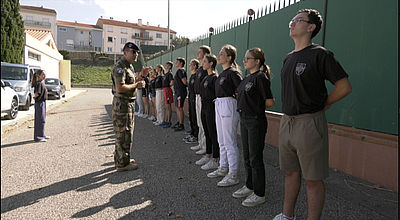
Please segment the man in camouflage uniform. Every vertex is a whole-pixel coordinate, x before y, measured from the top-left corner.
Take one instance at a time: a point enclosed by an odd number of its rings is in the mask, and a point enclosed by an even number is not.
[[[117,171],[123,171],[134,170],[138,168],[137,164],[134,161],[130,162],[130,148],[133,141],[134,121],[134,101],[136,97],[136,88],[141,88],[145,86],[144,81],[137,81],[132,64],[136,61],[140,50],[136,44],[129,42],[124,45],[123,52],[124,56],[117,62],[112,72],[112,79],[113,83],[112,88],[113,97],[112,110],[113,127],[115,132],[116,137],[114,157],[114,160]]]

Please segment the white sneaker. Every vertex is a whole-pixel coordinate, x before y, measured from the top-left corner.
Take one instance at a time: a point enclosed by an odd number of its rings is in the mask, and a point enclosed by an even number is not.
[[[227,167],[223,167],[219,166],[218,169],[212,172],[207,174],[207,177],[212,178],[221,177],[225,176],[228,172],[228,168]]]
[[[192,150],[197,151],[201,149],[200,145],[197,145],[189,148]]]
[[[197,155],[201,155],[206,153],[206,149],[201,149],[197,151],[196,152]]]
[[[141,113],[138,112],[135,112],[134,115],[137,116]]]
[[[232,196],[235,198],[242,198],[247,197],[253,193],[254,191],[246,187],[246,185],[244,185],[244,186],[233,193]]]
[[[163,122],[159,122],[157,121],[152,123],[157,126],[161,124]]]
[[[148,120],[154,120],[156,118],[154,116],[150,116],[149,118],[148,116]]]
[[[292,217],[289,218],[283,215],[283,213],[279,213],[281,214],[275,216],[273,220],[296,220],[296,216]]]
[[[265,196],[263,197],[258,196],[254,193],[253,193],[245,199],[242,203],[243,206],[249,207],[253,207],[261,204],[265,202],[266,202]]]
[[[215,160],[214,162],[214,159],[210,159],[208,163],[207,163],[202,166],[201,167],[202,170],[209,170],[218,168],[219,165],[218,164]]]
[[[222,180],[217,183],[217,186],[221,186],[223,187],[235,185],[239,183],[239,181],[236,174],[228,173]]]
[[[211,158],[204,155],[201,159],[195,162],[196,165],[200,165],[201,166],[209,162]]]
[[[146,118],[145,119],[149,117],[149,115],[145,114],[143,114],[142,118]]]

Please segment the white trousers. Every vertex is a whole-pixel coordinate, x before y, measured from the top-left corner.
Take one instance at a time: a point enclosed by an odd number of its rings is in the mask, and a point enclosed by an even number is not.
[[[137,89],[136,100],[137,103],[139,108],[138,109],[138,113],[143,114],[144,112],[144,103],[142,97],[142,89]]]
[[[198,138],[198,142],[201,148],[202,149],[206,150],[206,143],[204,131],[201,119],[201,96],[198,94],[196,94],[196,102],[195,100],[196,108],[196,114],[197,122],[199,129]]]
[[[163,90],[161,89],[156,89],[156,102],[157,120],[159,122],[163,122],[165,117],[165,110],[164,99]]]
[[[239,150],[237,144],[237,130],[239,119],[239,115],[237,111],[237,100],[232,97],[226,97],[222,98],[217,98],[215,102],[216,120],[217,133],[218,141],[220,149],[220,166],[225,167],[229,167],[229,173],[237,174],[238,170],[239,160]]]

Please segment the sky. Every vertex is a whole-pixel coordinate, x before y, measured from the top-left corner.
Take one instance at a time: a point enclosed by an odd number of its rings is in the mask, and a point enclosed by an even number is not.
[[[112,17],[116,20],[137,23],[138,19],[142,19],[142,23],[154,26],[168,27],[168,0],[19,0],[21,5],[35,6],[53,9],[57,12],[57,20],[68,21],[95,25],[99,17],[108,18]],[[247,14],[247,10],[251,8],[256,11],[275,1],[275,0],[170,0],[170,29],[176,31],[178,36],[188,37],[189,39],[193,39],[201,35],[208,33],[210,27],[216,28],[243,16]]]

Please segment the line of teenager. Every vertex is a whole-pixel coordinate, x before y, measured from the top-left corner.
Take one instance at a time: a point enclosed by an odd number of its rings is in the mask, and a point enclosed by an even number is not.
[[[216,184],[221,187],[238,185],[239,150],[236,139],[237,129],[239,121],[242,144],[242,151],[246,173],[245,184],[231,195],[236,198],[245,198],[241,205],[248,206],[256,206],[265,202],[265,171],[263,159],[264,142],[268,126],[265,110],[275,104],[271,89],[271,74],[263,51],[259,48],[254,48],[247,51],[243,60],[244,68],[251,73],[243,78],[236,62],[237,54],[236,48],[231,45],[224,45],[217,56],[212,54],[210,47],[204,45],[199,48],[196,59],[190,60],[190,69],[192,73],[188,82],[182,80],[189,88],[189,116],[191,133],[183,139],[197,137],[199,145],[190,148],[200,155],[205,154],[195,164],[200,165],[202,170],[210,170],[207,176],[211,178],[223,177]],[[295,44],[295,49],[285,57],[281,71],[281,95],[283,116],[280,123],[279,138],[279,155],[280,167],[285,173],[283,211],[273,219],[283,219],[292,220],[296,218],[294,211],[301,184],[301,174],[305,180],[306,184],[308,219],[320,219],[325,199],[325,188],[323,180],[328,177],[329,161],[328,131],[325,111],[334,103],[340,100],[350,93],[352,89],[346,73],[330,51],[319,45],[312,43],[311,39],[317,35],[322,25],[321,15],[315,9],[303,9],[289,22],[290,36]],[[325,80],[330,81],[335,87],[328,95]],[[184,67],[184,59],[178,58],[176,65],[178,69]],[[162,75],[164,71],[161,65],[157,65],[156,72]],[[223,71],[218,74],[216,70],[216,64],[222,65]],[[156,96],[161,88],[156,87]],[[172,66],[167,67],[167,71],[171,70]],[[160,113],[158,118],[164,118]]]

